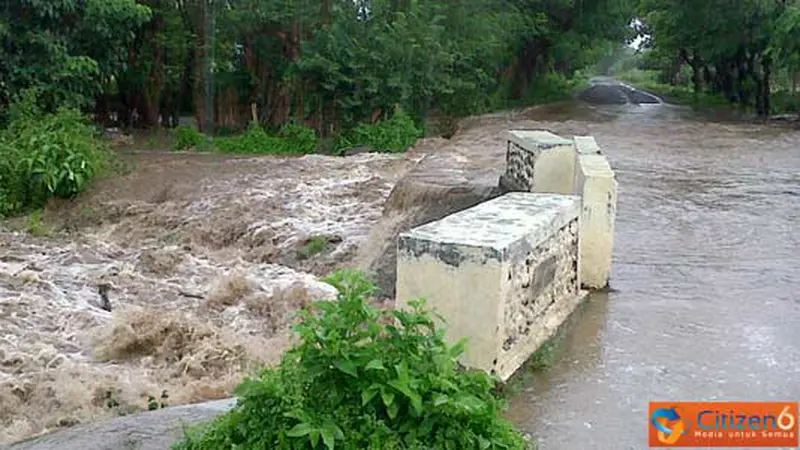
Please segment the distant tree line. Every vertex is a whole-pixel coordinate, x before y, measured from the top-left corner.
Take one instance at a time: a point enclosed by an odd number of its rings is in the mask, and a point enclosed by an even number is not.
[[[647,36],[648,64],[662,71],[666,81],[688,65],[695,90],[722,94],[736,103],[752,105],[760,114],[768,114],[775,83],[796,88],[800,71],[800,0],[319,0],[5,0],[0,8],[0,120],[25,90],[35,90],[41,107],[51,111],[60,106],[73,106],[94,114],[99,121],[144,127],[176,125],[179,115],[193,115],[202,128],[242,128],[253,119],[274,128],[294,121],[308,125],[324,136],[390,116],[397,104],[418,119],[431,114],[458,117],[511,103],[539,101],[579,71],[606,72],[623,45],[638,35]]]
[[[144,127],[175,125],[180,115],[194,115],[202,129],[208,122],[219,128],[241,128],[254,118],[265,125],[278,127],[293,120],[311,126],[323,136],[366,122],[374,122],[391,115],[397,104],[418,119],[432,113],[458,117],[512,101],[534,101],[549,88],[599,60],[618,43],[633,37],[634,32],[628,25],[636,12],[634,0],[186,0],[5,0],[0,8],[0,115],[28,89],[36,90],[41,108],[52,110],[59,106],[73,106],[95,114],[96,119]]]
[[[706,92],[723,96],[732,102],[752,107],[760,116],[768,115],[774,109],[772,101],[775,93],[796,93],[800,79],[800,0],[641,0],[639,7],[640,33],[649,36],[644,46],[651,49],[646,60],[649,66],[662,71],[663,81],[674,82],[683,67],[690,67],[691,82],[696,92]]]

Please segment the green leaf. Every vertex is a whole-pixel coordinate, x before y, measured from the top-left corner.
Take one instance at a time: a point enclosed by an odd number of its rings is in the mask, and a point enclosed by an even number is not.
[[[410,398],[413,393],[409,386],[399,380],[392,380],[387,383],[401,393]]]
[[[455,404],[459,406],[469,412],[475,411],[484,406],[484,402],[474,396],[470,395],[463,395],[456,398]]]
[[[399,382],[404,385],[407,385],[409,380],[409,375],[407,363],[404,359],[400,364],[395,365],[395,367]]]
[[[449,402],[450,398],[446,395],[440,393],[436,393],[433,398],[433,405],[436,406],[440,406],[445,404]]]
[[[334,362],[334,366],[341,371],[355,378],[358,378],[357,368],[353,362],[345,360],[338,360]]]
[[[324,444],[329,450],[333,450],[335,446],[335,438],[333,432],[329,429],[325,429],[321,430],[322,439]]]
[[[464,353],[467,343],[467,338],[463,338],[457,342],[454,346],[450,348],[449,353],[451,357],[455,357],[459,356]]]
[[[409,398],[411,403],[412,411],[415,415],[415,416],[419,417],[422,413],[422,400],[420,396],[416,393],[412,393],[412,394]]]
[[[311,433],[315,429],[307,423],[303,422],[296,425],[291,429],[287,432],[287,436],[292,437],[300,437],[305,436]]]
[[[393,403],[387,407],[387,413],[390,419],[394,420],[397,416],[399,411],[399,407],[398,403]]]
[[[392,405],[394,401],[395,397],[395,394],[391,391],[384,388],[381,388],[381,397],[385,406],[388,407]]]
[[[377,394],[378,393],[378,389],[374,387],[371,387],[361,392],[363,393],[361,394],[362,398],[362,406],[364,406],[370,402]]]
[[[386,370],[381,360],[377,359],[373,359],[375,360],[371,360],[365,367],[365,370]]]

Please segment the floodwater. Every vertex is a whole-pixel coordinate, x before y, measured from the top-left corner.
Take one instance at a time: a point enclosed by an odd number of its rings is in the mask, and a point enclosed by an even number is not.
[[[799,401],[800,393],[800,130],[699,117],[683,108],[663,104],[616,107],[574,107],[562,113],[569,121],[551,117],[547,127],[556,132],[592,134],[607,154],[618,175],[619,193],[611,294],[597,294],[572,318],[552,368],[530,377],[521,393],[511,400],[510,418],[538,438],[542,450],[604,449],[619,450],[647,448],[648,401]]]
[[[73,425],[86,424],[147,409],[150,397],[172,406],[231,396],[234,387],[257,366],[277,361],[289,344],[287,329],[294,312],[316,299],[331,298],[336,292],[317,278],[340,265],[349,266],[354,254],[380,216],[384,199],[412,160],[401,155],[358,155],[347,159],[314,155],[301,158],[240,158],[160,152],[123,157],[136,168],[123,176],[100,180],[74,201],[48,205],[41,227],[9,222],[0,223],[0,445]],[[324,245],[316,254],[304,256],[306,240],[313,238]],[[103,308],[103,285],[111,307]]]
[[[531,377],[511,402],[510,419],[538,438],[542,450],[602,449],[619,450],[646,448],[648,400],[800,400],[800,212],[800,132],[785,127],[745,123],[731,118],[705,118],[666,104],[592,107],[570,103],[522,113],[490,115],[475,119],[451,140],[428,140],[406,155],[358,155],[353,157],[241,158],[156,153],[131,158],[136,167],[130,174],[100,182],[74,202],[48,207],[40,237],[0,223],[0,445],[63,427],[94,422],[147,408],[148,400],[166,391],[168,404],[175,405],[226,397],[255,363],[275,361],[288,344],[285,332],[291,313],[314,299],[332,295],[316,277],[336,267],[351,266],[381,216],[382,206],[394,184],[418,161],[419,154],[449,150],[468,156],[481,179],[496,180],[504,165],[503,131],[513,127],[544,128],[565,136],[593,134],[618,173],[619,193],[612,293],[595,295],[570,322],[555,366]],[[313,257],[302,256],[307,238],[324,238],[330,245]],[[99,286],[108,286],[112,312],[101,308]],[[47,233],[50,224],[69,233]]]

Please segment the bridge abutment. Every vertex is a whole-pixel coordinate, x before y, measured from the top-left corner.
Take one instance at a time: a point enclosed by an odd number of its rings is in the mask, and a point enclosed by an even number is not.
[[[412,299],[425,298],[428,306],[441,315],[451,343],[467,337],[469,344],[462,361],[465,365],[494,373],[506,381],[545,342],[553,335],[586,295],[586,289],[606,288],[610,277],[617,195],[617,184],[613,170],[592,137],[565,138],[541,130],[511,130],[507,136],[506,170],[499,181],[506,194],[401,234],[398,239],[396,307],[405,308]]]

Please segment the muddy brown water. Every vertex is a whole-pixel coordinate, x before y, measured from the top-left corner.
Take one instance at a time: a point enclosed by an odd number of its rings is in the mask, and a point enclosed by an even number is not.
[[[593,134],[610,159],[620,181],[612,281],[613,293],[592,295],[590,302],[572,319],[557,353],[557,361],[550,369],[527,378],[523,391],[512,399],[509,416],[523,428],[534,432],[543,450],[599,449],[618,450],[647,448],[647,401],[796,401],[800,399],[800,132],[792,129],[702,117],[683,108],[664,105],[567,109],[556,114],[570,119],[546,124],[554,131]]]
[[[52,206],[44,216],[71,231],[71,235],[37,237],[0,227],[0,444],[74,424],[94,422],[146,407],[148,396],[168,390],[171,405],[225,397],[248,370],[248,361],[274,361],[287,343],[279,332],[290,313],[309,299],[329,295],[312,275],[353,263],[355,248],[364,245],[393,184],[412,166],[417,155],[448,147],[469,156],[484,179],[496,179],[504,165],[502,131],[509,128],[545,128],[564,135],[593,135],[608,154],[620,182],[612,293],[594,295],[566,329],[556,363],[546,371],[525,377],[521,391],[511,399],[509,418],[536,436],[542,449],[645,449],[648,400],[797,400],[800,396],[800,232],[800,132],[787,128],[741,122],[731,117],[703,117],[671,105],[611,106],[596,107],[567,103],[518,114],[491,115],[469,121],[453,140],[429,140],[407,155],[361,155],[346,159],[317,156],[296,159],[204,157],[153,153],[133,158],[134,172],[99,184],[75,203]],[[296,258],[308,236],[337,237],[335,245],[307,261]],[[112,313],[97,308],[97,283],[111,281]]]

